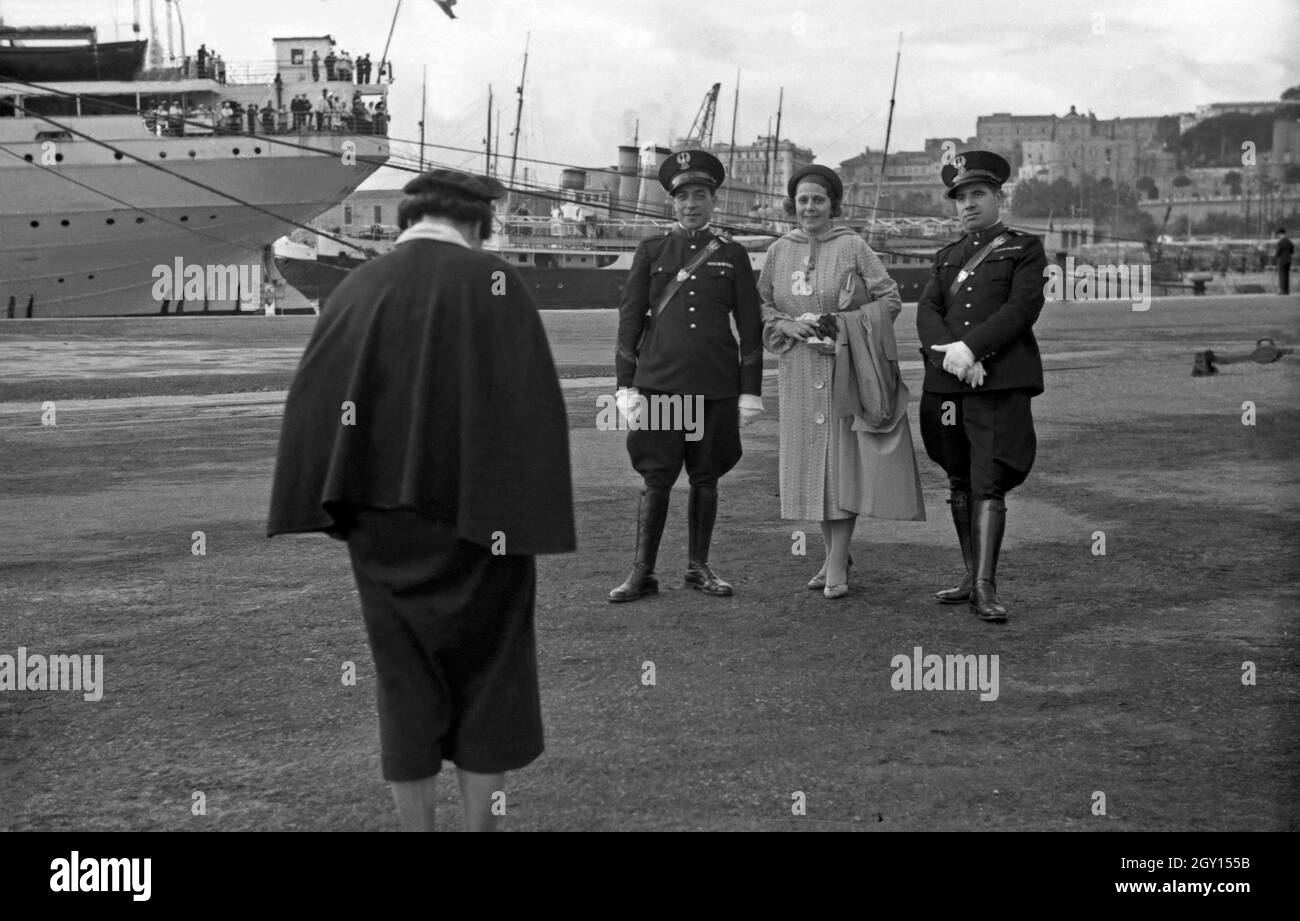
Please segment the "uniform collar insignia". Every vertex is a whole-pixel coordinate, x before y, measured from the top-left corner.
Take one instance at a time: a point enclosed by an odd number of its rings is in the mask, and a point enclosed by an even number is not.
[[[714,229],[712,223],[708,224],[696,231],[689,231],[679,222],[675,222],[672,227],[673,232],[688,239],[694,239],[701,235],[720,235],[720,232]]]

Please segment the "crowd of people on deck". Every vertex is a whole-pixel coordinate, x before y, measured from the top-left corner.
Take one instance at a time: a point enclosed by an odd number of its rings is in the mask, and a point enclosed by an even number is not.
[[[261,106],[232,99],[222,101],[218,109],[206,104],[184,107],[179,99],[157,101],[144,110],[144,119],[147,129],[158,137],[200,136],[216,134],[282,134],[292,132],[332,132],[374,134],[386,134],[389,115],[384,100],[366,102],[358,89],[349,102],[338,94],[323,90],[314,100],[307,94],[298,94],[286,104],[275,105],[269,98]]]
[[[318,51],[313,51],[310,63],[313,82],[320,82],[322,75],[327,82],[339,81],[364,85],[370,84],[375,77],[374,66],[369,53],[359,56],[354,60],[345,49],[337,56],[332,49],[322,58]],[[391,62],[381,61],[378,77],[381,81],[386,78],[390,84],[393,80]]]
[[[309,63],[313,82],[320,82],[323,77],[326,82],[342,82],[368,85],[374,82],[393,82],[392,61],[379,61],[377,71],[369,53],[354,58],[344,49],[337,56],[331,47],[323,58],[318,51],[313,51]],[[181,76],[201,79],[211,79],[221,84],[227,84],[227,66],[221,55],[201,44],[194,56],[186,55],[180,61]]]

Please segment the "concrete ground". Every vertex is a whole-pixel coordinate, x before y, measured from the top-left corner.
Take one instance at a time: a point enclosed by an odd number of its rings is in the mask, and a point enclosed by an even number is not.
[[[1295,830],[1297,823],[1296,655],[1298,360],[1226,365],[1216,377],[1191,379],[1192,352],[1247,353],[1261,336],[1296,344],[1298,297],[1156,299],[1146,313],[1109,303],[1050,304],[1038,325],[1048,391],[1034,402],[1040,457],[1027,483],[1012,495],[999,585],[1012,619],[999,627],[929,601],[960,569],[941,474],[919,449],[928,521],[858,523],[851,596],[834,604],[802,587],[820,563],[816,523],[779,519],[775,376],[764,382],[769,415],[744,431],[745,459],[724,481],[713,563],[737,588],[732,599],[711,599],[683,588],[685,483],[679,483],[659,561],[666,592],[618,607],[603,600],[631,562],[637,485],[619,433],[596,429],[597,397],[612,391],[612,312],[544,313],[569,408],[579,552],[539,560],[538,622],[547,754],[509,779],[508,829],[974,829]],[[344,547],[321,536],[265,539],[264,523],[284,392],[314,318],[180,318],[0,323],[0,623],[0,652],[103,654],[104,694],[97,702],[71,691],[0,692],[0,829],[385,829],[396,823],[379,771],[373,673]],[[967,691],[895,691],[893,658],[923,653],[1000,656],[997,699]],[[917,355],[912,307],[897,322],[902,355]],[[904,361],[915,434],[920,361]],[[794,531],[808,533],[809,556],[791,554]],[[193,532],[204,531],[206,556],[192,555]],[[457,797],[449,782],[442,791],[449,819]],[[339,680],[346,662],[356,666],[355,687]],[[806,798],[806,815],[791,814],[798,792]],[[191,813],[201,791],[207,815]]]

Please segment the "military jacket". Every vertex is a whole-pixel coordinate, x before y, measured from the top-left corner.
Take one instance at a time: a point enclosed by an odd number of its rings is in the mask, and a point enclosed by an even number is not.
[[[748,255],[743,247],[709,227],[690,233],[678,224],[665,236],[644,241],[637,248],[620,307],[616,368],[617,386],[702,396],[706,399],[731,398],[743,393],[761,395],[762,361],[760,300]],[[716,235],[724,242],[695,272],[685,279],[658,317],[652,316],[655,305],[679,271],[696,257]],[[732,328],[732,319],[739,334],[739,346]]]
[[[1043,391],[1043,373],[1039,349],[1032,329],[1044,304],[1046,255],[1040,238],[999,224],[966,236],[938,251],[929,281],[917,305],[917,331],[926,361],[923,389],[928,392],[951,393],[1027,388],[1035,395]],[[985,382],[975,389],[942,369],[944,355],[930,346],[963,341],[986,370]],[[965,263],[1001,233],[1008,238],[990,253],[962,283],[954,300],[948,292]]]

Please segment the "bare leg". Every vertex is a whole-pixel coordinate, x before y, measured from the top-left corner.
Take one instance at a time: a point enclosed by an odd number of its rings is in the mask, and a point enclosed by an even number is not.
[[[465,831],[495,831],[497,817],[492,811],[494,794],[504,795],[505,773],[483,774],[471,772],[457,768],[457,772],[464,814]]]
[[[415,781],[405,782],[394,782],[390,784],[402,831],[426,831],[431,832],[435,830],[436,795],[437,775]]]
[[[829,549],[827,559],[826,580],[828,587],[847,583],[847,561],[851,539],[856,522],[856,516],[823,522],[823,527],[829,531]]]
[[[824,556],[822,565],[817,574],[820,577],[825,578],[827,571],[827,567],[831,552],[832,540],[830,522],[823,520],[820,524],[820,528],[824,544]]]

